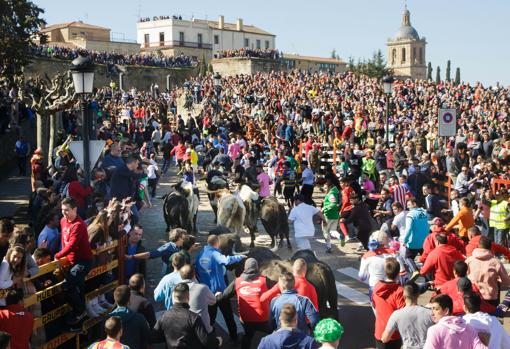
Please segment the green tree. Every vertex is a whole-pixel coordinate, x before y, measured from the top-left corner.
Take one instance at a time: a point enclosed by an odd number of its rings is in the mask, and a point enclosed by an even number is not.
[[[439,84],[441,82],[440,67],[438,66],[436,70],[436,84]]]
[[[450,60],[447,61],[446,74],[446,81],[451,81],[451,64]]]
[[[209,63],[208,66],[208,72],[212,74],[214,73],[214,71],[213,67],[211,63]]]
[[[365,75],[369,77],[374,77],[379,79],[384,76],[392,73],[391,69],[387,68],[385,60],[381,50],[373,52],[372,58],[368,59],[358,59],[357,63],[355,63],[354,58],[350,57],[348,63],[348,70],[353,72],[357,75]]]
[[[16,75],[21,73],[23,67],[30,63],[30,48],[35,45],[35,37],[41,27],[46,22],[40,17],[44,12],[44,10],[35,5],[33,2],[25,0],[0,0],[0,40],[1,44],[0,55],[0,73],[11,80]],[[39,39],[41,43],[46,43],[46,37],[41,34]]]
[[[458,67],[456,68],[455,81],[455,85],[460,85],[461,81],[460,68]]]
[[[432,76],[433,70],[431,62],[428,63],[427,72],[427,80],[432,81]]]

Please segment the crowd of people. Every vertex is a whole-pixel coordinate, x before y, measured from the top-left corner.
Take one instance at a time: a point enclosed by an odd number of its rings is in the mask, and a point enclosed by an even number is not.
[[[144,250],[140,212],[156,199],[157,183],[173,164],[179,168],[177,176],[197,187],[201,177],[209,184],[216,177],[224,177],[257,190],[262,199],[273,195],[285,202],[297,249],[310,249],[313,243],[324,241],[324,252],[333,256],[348,243],[355,243],[361,256],[359,278],[368,281],[370,299],[375,315],[376,348],[507,348],[510,339],[495,316],[504,317],[510,305],[510,295],[499,297],[510,285],[503,261],[510,257],[508,236],[510,228],[509,193],[505,187],[491,190],[494,179],[508,179],[510,144],[508,112],[510,91],[505,87],[404,80],[395,83],[390,100],[389,127],[384,126],[385,97],[380,81],[350,73],[339,74],[292,71],[223,77],[220,90],[214,86],[212,76],[198,77],[188,82],[188,86],[200,85],[201,112],[198,116],[176,108],[179,95],[191,93],[186,87],[171,91],[140,91],[103,87],[91,98],[90,105],[97,116],[95,137],[109,143],[98,165],[93,169],[91,186],[83,184],[83,174],[64,141],[49,155],[38,149],[31,155],[32,183],[31,215],[32,229],[23,230],[24,236],[14,239],[17,229],[9,219],[1,221],[0,251],[4,251],[0,283],[10,292],[2,299],[11,315],[20,308],[22,278],[37,274],[37,261],[67,258],[68,268],[59,276],[65,280],[64,294],[73,305],[66,324],[77,331],[85,316],[96,317],[113,301],[116,305],[103,326],[108,339],[92,345],[95,349],[120,342],[132,348],[146,348],[152,341],[163,342],[170,348],[217,347],[223,344],[214,327],[218,308],[223,314],[231,342],[237,342],[238,332],[233,318],[230,298],[237,299],[237,309],[244,331],[241,348],[249,348],[257,331],[265,334],[258,348],[280,348],[285,342],[301,348],[336,348],[344,330],[337,320],[319,318],[314,287],[305,279],[307,264],[302,258],[294,261],[292,272],[280,274],[276,286],[260,273],[256,259],[222,255],[218,236],[210,234],[203,248],[189,231],[171,229],[167,243],[152,251]],[[93,279],[96,285],[83,282],[93,263],[91,250],[127,234],[125,284],[116,288],[112,298],[83,300],[86,289],[108,283],[106,278]],[[157,321],[145,290],[145,259],[162,259],[163,275],[154,294],[155,302],[161,302],[167,310]],[[439,137],[437,127],[438,109],[448,107],[458,110],[457,136],[447,138]],[[226,265],[243,263],[243,274],[229,283],[224,280]],[[71,112],[65,115],[65,133],[79,138],[76,116]],[[434,292],[429,307],[417,306],[417,298],[427,290]],[[0,317],[0,328],[26,345],[31,333],[13,336]],[[43,165],[46,156],[54,156],[53,166],[49,170]],[[444,181],[452,185],[451,197],[443,194]],[[315,239],[315,225],[321,221],[322,238]],[[330,152],[334,149],[338,152],[333,163]]]
[[[79,48],[71,48],[54,45],[50,46],[46,45],[38,45],[33,47],[31,53],[35,56],[68,60],[72,60],[81,55],[90,57],[93,61],[99,64],[112,65],[130,65],[143,66],[166,67],[188,67],[198,64],[192,58],[181,53],[179,56],[172,56],[148,54],[125,54],[108,51],[103,51],[87,50]]]
[[[242,48],[240,49],[236,49],[220,51],[216,54],[217,58],[223,58],[242,57],[257,58],[261,58],[277,60],[283,56],[278,50],[274,49],[258,49]]]

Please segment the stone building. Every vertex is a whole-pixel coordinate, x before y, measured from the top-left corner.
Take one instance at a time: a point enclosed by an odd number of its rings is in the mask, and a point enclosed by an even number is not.
[[[409,77],[413,79],[426,79],[426,41],[425,37],[420,37],[417,31],[411,24],[409,11],[406,6],[403,15],[401,27],[395,36],[387,40],[387,62],[389,68],[393,69],[393,72],[396,77]]]
[[[232,50],[244,48],[259,49],[275,49],[275,35],[255,26],[244,24],[241,18],[237,19],[236,23],[226,23],[223,15],[216,21],[211,21],[194,18],[187,20],[179,16],[159,16],[140,20],[137,24],[137,40],[141,47],[142,52],[149,53],[160,52],[165,55],[176,56],[182,53],[199,60],[210,61],[218,51]]]
[[[40,33],[46,34],[49,45],[62,46],[74,48],[80,48],[90,50],[114,52],[126,54],[136,54],[140,52],[140,45],[135,42],[123,41],[117,41],[111,40],[111,29],[86,23],[79,21],[73,21],[41,27]]]
[[[328,71],[334,73],[342,73],[346,71],[347,65],[344,61],[334,58],[323,57],[303,56],[296,54],[288,54],[284,53],[282,59],[284,67],[288,70],[298,69],[304,71],[315,72],[324,71],[324,72]]]

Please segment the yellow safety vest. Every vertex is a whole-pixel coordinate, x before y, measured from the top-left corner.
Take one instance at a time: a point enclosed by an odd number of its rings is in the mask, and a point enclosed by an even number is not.
[[[504,200],[499,203],[492,199],[490,209],[489,226],[498,229],[506,229],[510,227],[510,223],[505,220],[509,214],[507,209],[508,205],[508,201]]]

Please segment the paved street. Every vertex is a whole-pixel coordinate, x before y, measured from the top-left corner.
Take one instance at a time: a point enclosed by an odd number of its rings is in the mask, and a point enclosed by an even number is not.
[[[339,243],[335,246],[332,254],[325,254],[325,243],[317,226],[316,233],[316,238],[312,243],[312,247],[319,258],[330,265],[335,275],[338,294],[339,320],[344,327],[345,333],[341,343],[341,349],[352,349],[373,348],[374,315],[369,303],[367,284],[360,281],[357,277],[360,255],[354,251],[357,244],[347,244],[342,249]],[[144,209],[141,222],[144,227],[144,246],[149,249],[154,248],[166,241],[165,232],[166,225],[162,213],[162,200],[155,198],[153,208]],[[199,231],[205,232],[214,227],[213,214],[208,201],[204,193],[204,184],[200,182],[201,193],[199,215],[197,220]],[[160,278],[160,259],[149,261],[148,272],[148,279],[149,289],[146,294],[150,295]],[[158,188],[157,198],[169,192],[171,188],[170,179],[175,180],[174,172],[169,176],[164,176]],[[229,343],[226,334],[226,327],[218,311],[217,326],[217,331],[225,339],[227,344],[224,348],[236,348]],[[260,246],[269,246],[270,240],[267,234],[263,233],[257,237],[256,244]],[[284,259],[289,258],[292,254],[285,246],[277,252]],[[426,304],[431,296],[429,292],[420,297],[420,304]],[[246,235],[241,238],[245,246],[249,245],[250,237]],[[510,332],[510,321],[505,319],[505,329]],[[205,237],[199,235],[199,241],[205,244]],[[316,190],[315,194],[320,203],[320,192]],[[263,227],[259,224],[259,231],[264,232]],[[238,331],[242,333],[242,329],[238,322]],[[159,304],[156,309],[161,310],[164,308]],[[507,265],[507,270],[510,269],[510,265]],[[257,348],[254,343],[253,348]]]

